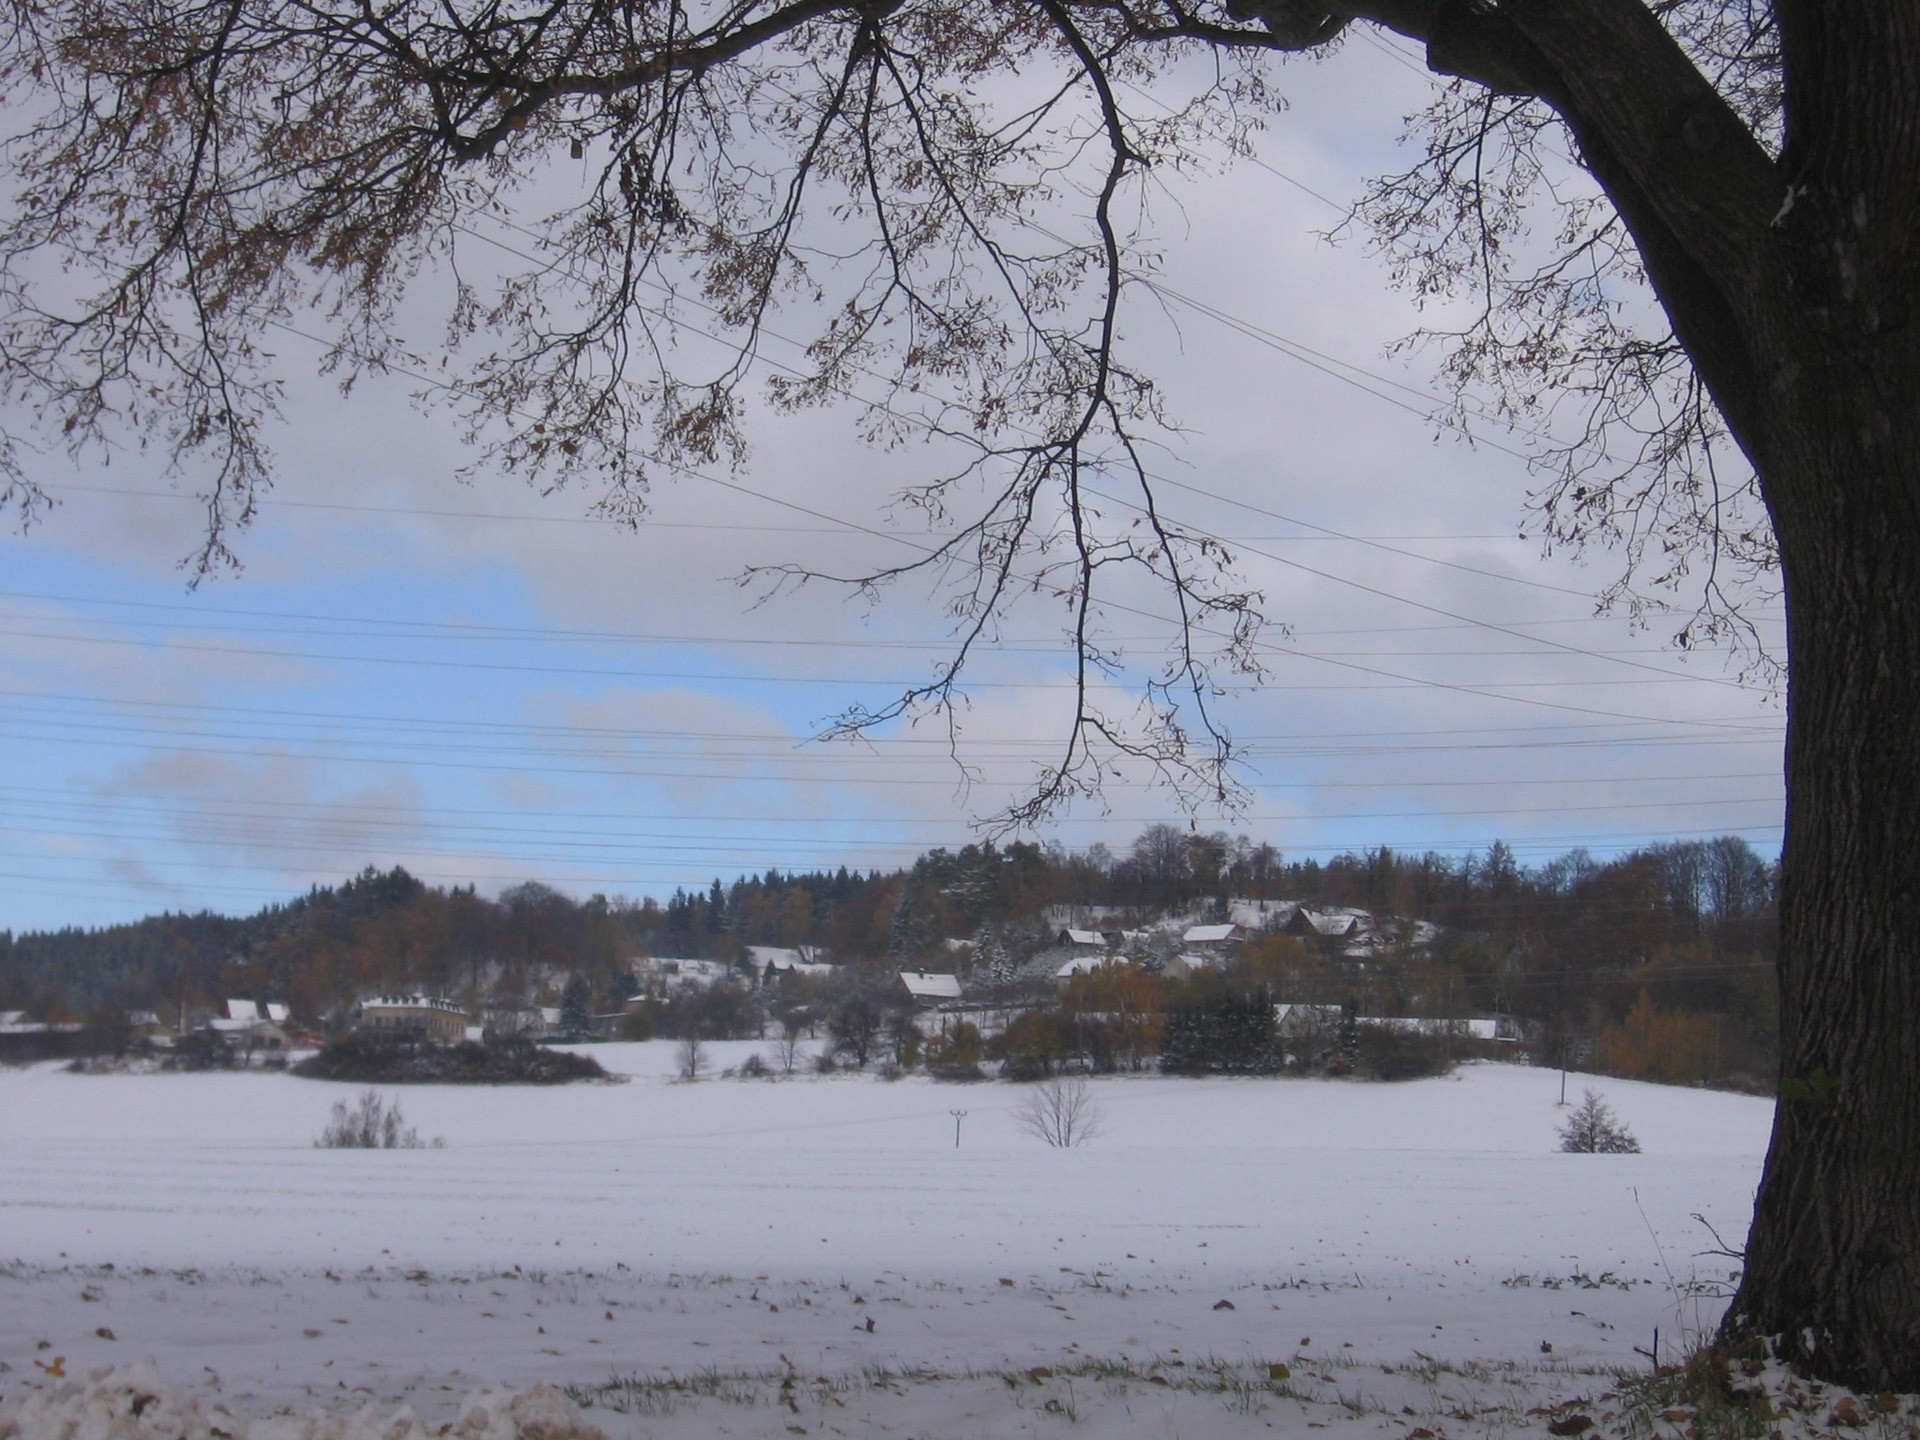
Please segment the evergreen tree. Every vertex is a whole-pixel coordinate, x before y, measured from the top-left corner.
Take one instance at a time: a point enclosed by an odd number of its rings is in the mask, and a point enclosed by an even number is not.
[[[592,994],[590,984],[585,975],[576,972],[569,976],[561,995],[558,1039],[567,1043],[576,1043],[593,1039],[593,1032],[591,1009]]]

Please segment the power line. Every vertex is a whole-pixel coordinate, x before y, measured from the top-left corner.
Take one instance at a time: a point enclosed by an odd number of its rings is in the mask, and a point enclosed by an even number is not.
[[[366,637],[390,632],[407,639],[533,640],[582,644],[679,644],[724,647],[810,648],[949,652],[951,646],[942,642],[868,637],[841,640],[807,636],[741,636],[619,631],[413,619],[179,602],[147,601],[45,592],[0,590],[0,598],[98,609],[172,613],[197,618],[209,616],[301,622],[301,628],[222,626],[225,632]],[[1373,658],[1479,657],[1539,658],[1538,647],[1521,650],[1439,650],[1427,645],[1419,650],[1338,652]],[[1060,654],[1058,640],[1001,640],[995,642],[995,652]],[[1572,654],[1610,657],[1664,653],[1660,648],[1613,649],[1577,648]],[[28,612],[34,623],[80,623],[79,618]],[[1106,636],[1109,644],[1150,643],[1158,636]],[[1470,621],[1422,630],[1486,628],[1499,622]],[[1405,633],[1401,630],[1373,632],[1361,630],[1332,633]],[[1557,623],[1539,620],[1528,622],[1504,622],[1512,625]],[[316,629],[319,625],[362,628]]]
[[[1675,673],[1664,668],[1609,655],[1541,637],[1528,636],[1513,630],[1506,630],[1470,616],[1446,610],[1376,586],[1372,586],[1334,573],[1308,566],[1251,546],[1243,546],[1239,548],[1290,568],[1302,571],[1331,582],[1353,587],[1381,598],[1407,605],[1457,621],[1476,626],[1498,630],[1515,638],[1532,641],[1536,643],[1602,660],[1610,660],[1614,663],[1630,665],[1664,674]],[[1474,573],[1488,575],[1561,593],[1575,593],[1559,587],[1513,577],[1495,575],[1494,573],[1463,566],[1402,550],[1395,550],[1393,553],[1434,564],[1451,565],[1455,568],[1474,569]],[[927,423],[921,418],[866,399],[845,387],[837,387],[839,393],[859,403],[872,406],[904,423],[925,427]],[[505,252],[530,264],[542,263],[537,259],[495,238],[463,225],[460,230],[478,240],[496,246]],[[1205,495],[1218,500],[1225,500],[1226,498],[1186,483],[1173,480],[1169,477],[1142,471],[1144,478],[1158,484],[1166,484]],[[1145,506],[1123,498],[1092,491],[1111,503],[1120,504],[1144,516],[1150,513]],[[764,335],[789,345],[804,349],[799,342],[771,328],[762,326],[756,328],[756,334]],[[543,239],[537,233],[502,217],[494,217],[495,223],[536,240]],[[798,372],[787,370],[756,351],[749,358],[754,363],[758,363],[800,378],[806,378]],[[1244,508],[1291,523],[1300,524],[1304,523],[1274,511],[1247,504]],[[1746,689],[1737,681],[1720,680],[1709,677],[1700,677],[1707,683],[1726,685],[1733,688]],[[1201,303],[1168,290],[1169,298],[1176,298],[1191,305],[1197,306]],[[726,343],[722,337],[695,328],[695,332],[719,343]],[[718,314],[713,307],[691,299],[690,304],[709,313]],[[1411,408],[1369,389],[1371,394],[1405,408]],[[1172,517],[1162,515],[1161,519],[1182,529],[1186,528]],[[667,319],[664,313],[645,307],[641,307],[646,313],[658,315],[661,319]],[[1530,459],[1521,452],[1508,449],[1507,452],[1525,460]],[[1486,441],[1492,448],[1507,449],[1492,442]],[[1211,537],[1223,544],[1232,544],[1219,537]],[[1152,286],[1158,283],[1146,279],[1142,282]],[[1230,500],[1226,503],[1240,504],[1244,502]],[[1271,332],[1267,332],[1270,338],[1278,340],[1283,337],[1271,337]],[[868,370],[862,369],[861,374],[872,374]],[[1232,323],[1222,315],[1223,323]],[[1392,547],[1381,546],[1378,548],[1387,549]],[[1339,534],[1328,530],[1328,534]],[[1325,527],[1313,527],[1321,530]],[[1361,389],[1368,389],[1362,384]]]
[[[236,706],[22,690],[0,689],[0,696],[79,705],[277,719],[423,727],[599,737],[751,741],[777,741],[796,748],[811,738],[784,731],[690,731],[638,726],[588,726],[547,722],[519,722],[381,715],[364,712]],[[1615,721],[1525,726],[1422,727],[1410,729],[1256,732],[1243,737],[1251,744],[1338,740],[1345,751],[1354,741],[1488,735],[1502,737],[1499,748],[1664,744],[1774,743],[1778,735],[1770,731],[1752,735],[1701,735],[1692,731],[1666,736],[1575,736],[1560,740],[1513,739],[1573,731],[1638,731],[1667,724],[1662,721]],[[908,734],[866,743],[896,747],[930,747],[946,753],[948,741]],[[1050,741],[1002,737],[986,743],[1001,745],[1025,744],[1050,751]],[[1699,723],[1730,727],[1742,724],[1742,717],[1706,717]],[[1372,747],[1355,747],[1374,754]]]

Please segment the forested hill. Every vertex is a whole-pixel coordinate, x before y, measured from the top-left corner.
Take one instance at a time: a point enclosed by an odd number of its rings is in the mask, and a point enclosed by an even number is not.
[[[970,956],[947,941],[975,940],[975,955],[1021,960],[1051,944],[1060,906],[1098,907],[1103,923],[1224,919],[1227,897],[1358,909],[1438,926],[1432,943],[1373,962],[1367,1002],[1391,1014],[1445,993],[1449,1004],[1586,1026],[1621,1021],[1644,993],[1665,1013],[1703,1016],[1756,1052],[1771,1034],[1774,869],[1738,837],[1662,844],[1602,863],[1579,850],[1537,867],[1522,867],[1504,844],[1466,857],[1397,854],[1386,847],[1324,861],[1289,861],[1266,843],[1154,826],[1123,854],[1018,844],[931,851],[902,872],[772,872],[675,892],[665,903],[597,895],[578,901],[535,881],[486,899],[470,887],[428,887],[402,869],[373,870],[244,917],[172,913],[101,929],[0,936],[0,1006],[51,1019],[83,1019],[106,1010],[153,1009],[165,1016],[237,997],[286,1002],[308,1024],[371,990],[426,990],[474,1001],[501,988],[547,1000],[571,974],[589,979],[596,1007],[617,1008],[629,992],[638,955],[735,959],[747,945],[813,946],[844,966],[966,968]],[[1354,982],[1276,941],[1248,948],[1291,999],[1346,998]]]

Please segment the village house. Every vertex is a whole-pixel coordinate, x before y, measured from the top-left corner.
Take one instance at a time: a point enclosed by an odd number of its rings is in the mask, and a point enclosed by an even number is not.
[[[629,1010],[646,1000],[649,991],[670,992],[686,989],[702,988],[734,977],[735,973],[729,962],[708,959],[671,957],[636,957],[629,966],[636,980],[640,982],[640,990],[628,1003]]]
[[[1318,911],[1302,906],[1297,909],[1282,928],[1285,934],[1305,938],[1350,939],[1365,930],[1362,913],[1349,911]]]
[[[744,948],[743,962],[756,986],[773,984],[786,975],[823,977],[831,975],[836,967],[818,959],[821,950],[814,946],[784,947],[749,945]]]
[[[286,1005],[270,1003],[264,1009],[253,1000],[229,999],[226,1003],[226,1015],[209,1018],[203,1028],[211,1033],[228,1049],[251,1053],[257,1050],[278,1051],[288,1048],[288,1037],[283,1027],[290,1013]]]
[[[1055,941],[1055,948],[1066,951],[1076,956],[1089,955],[1105,955],[1111,947],[1112,941],[1106,933],[1094,930],[1068,927],[1058,931]]]
[[[1063,986],[1077,975],[1091,973],[1115,962],[1116,958],[1104,949],[1094,953],[1082,953],[1073,955],[1058,966],[1054,972],[1056,980]]]
[[[1522,1037],[1515,1019],[1506,1016],[1451,1018],[1362,1016],[1355,1019],[1358,1027],[1429,1038],[1450,1038],[1502,1043],[1517,1043]]]
[[[918,1009],[928,1009],[961,999],[962,990],[958,976],[946,973],[917,970],[898,971],[898,979],[911,1003]]]
[[[362,1001],[355,1015],[352,1028],[354,1033],[398,1040],[402,1039],[423,1040],[444,1044],[457,1044],[466,1038],[467,1018],[465,1010],[449,998],[419,994],[382,994]]]
[[[1222,954],[1244,942],[1247,933],[1239,925],[1232,923],[1190,926],[1181,936],[1181,944],[1188,950],[1217,955]]]

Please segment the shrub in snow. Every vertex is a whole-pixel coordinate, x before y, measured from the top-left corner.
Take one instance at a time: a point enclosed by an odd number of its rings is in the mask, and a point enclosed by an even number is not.
[[[1349,1056],[1350,1073],[1382,1081],[1401,1081],[1446,1074],[1453,1068],[1455,1042],[1445,1036],[1380,1026],[1358,1027]]]
[[[345,1099],[334,1103],[330,1123],[315,1143],[316,1148],[418,1149],[427,1147],[417,1130],[405,1125],[398,1102],[387,1102],[375,1090],[367,1090],[352,1107]],[[436,1138],[432,1146],[439,1149],[445,1142]]]
[[[1014,1113],[1017,1121],[1028,1133],[1057,1148],[1068,1148],[1086,1143],[1100,1132],[1101,1116],[1089,1093],[1086,1082],[1078,1076],[1055,1077],[1035,1085]]]
[[[929,1074],[937,1080],[956,1082],[978,1081],[986,1078],[979,1065],[985,1050],[978,1027],[969,1021],[957,1020],[943,1033],[928,1038],[924,1048],[925,1063]]]
[[[1560,1129],[1561,1151],[1571,1153],[1640,1153],[1641,1147],[1629,1129],[1615,1118],[1609,1107],[1597,1092],[1589,1089],[1584,1092],[1582,1103]]]

